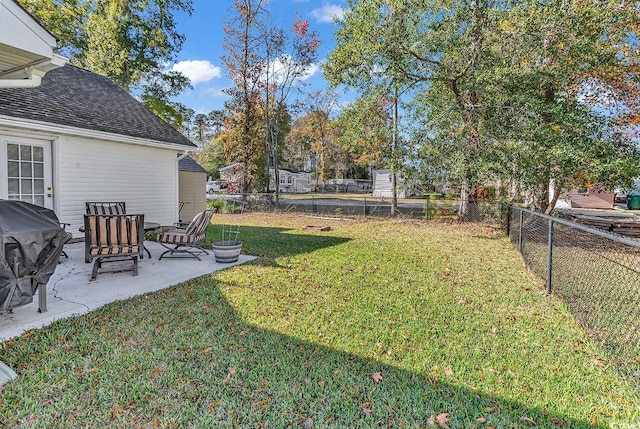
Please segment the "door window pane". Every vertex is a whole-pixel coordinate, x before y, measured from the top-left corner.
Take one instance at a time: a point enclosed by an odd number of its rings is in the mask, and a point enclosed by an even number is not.
[[[36,179],[33,181],[34,187],[34,193],[37,194],[44,194],[44,180],[42,179]]]
[[[21,177],[26,178],[32,177],[32,164],[29,162],[21,162]]]
[[[38,178],[44,178],[44,164],[40,163],[34,163],[33,166],[33,177]]]
[[[8,161],[8,177],[19,177],[19,162],[13,161]]]
[[[8,160],[18,160],[19,158],[18,153],[19,155],[18,146],[19,145],[13,144],[8,144],[7,147],[7,156]]]
[[[43,162],[44,160],[44,151],[43,147],[35,146],[33,148],[33,160],[39,162]]]
[[[8,194],[11,195],[20,195],[19,179],[8,179]]]
[[[25,195],[26,194],[32,194],[32,181],[28,179],[21,179],[21,194]]]
[[[31,161],[32,159],[32,155],[31,146],[25,145],[20,145],[20,152],[21,158],[19,158],[23,161]]]
[[[39,206],[43,206],[45,205],[44,202],[45,200],[44,195],[38,195],[33,197],[33,204],[35,204]]]

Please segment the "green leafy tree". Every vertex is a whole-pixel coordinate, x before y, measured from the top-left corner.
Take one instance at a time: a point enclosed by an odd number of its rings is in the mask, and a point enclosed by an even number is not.
[[[388,110],[392,101],[380,94],[375,94],[361,97],[351,105],[345,108],[331,125],[334,129],[341,130],[336,142],[354,156],[356,164],[367,167],[368,172],[376,168],[388,158],[393,155],[391,146],[392,118]]]
[[[108,77],[128,92],[141,92],[148,106],[162,117],[170,117],[176,106],[172,106],[167,96],[161,96],[158,86],[171,93],[178,93],[189,86],[186,78],[175,73],[165,73],[165,67],[180,50],[185,37],[177,31],[174,15],[177,11],[192,14],[192,0],[20,0],[21,4],[44,23],[45,27],[58,38],[61,52],[70,57],[72,63]]]
[[[392,200],[391,211],[392,215],[397,214],[397,173],[405,167],[401,147],[399,108],[401,95],[411,87],[412,81],[406,77],[403,68],[408,62],[406,55],[399,47],[408,36],[403,17],[395,9],[398,3],[382,0],[376,0],[367,2],[349,1],[348,8],[336,34],[337,48],[331,52],[323,69],[325,76],[334,87],[341,84],[358,89],[361,93],[368,94],[382,93],[390,100],[391,114],[391,124],[389,136],[389,150],[384,159],[391,171],[392,189]]]

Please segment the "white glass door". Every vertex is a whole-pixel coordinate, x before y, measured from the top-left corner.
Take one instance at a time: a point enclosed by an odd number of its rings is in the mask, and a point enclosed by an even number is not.
[[[0,177],[1,181],[0,198],[23,201],[53,209],[52,171],[51,164],[51,141],[8,136],[0,136],[2,143],[0,157]]]

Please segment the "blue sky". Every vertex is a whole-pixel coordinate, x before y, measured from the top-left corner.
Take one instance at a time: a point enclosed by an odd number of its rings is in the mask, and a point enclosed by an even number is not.
[[[191,79],[194,89],[186,91],[175,99],[199,113],[206,113],[216,109],[222,109],[226,98],[222,91],[231,85],[221,64],[221,56],[225,54],[222,48],[224,22],[229,18],[229,9],[232,5],[232,0],[193,0],[194,11],[192,15],[183,14],[177,15],[178,31],[186,35],[186,40],[174,63],[170,64],[169,68],[181,72]],[[269,0],[268,7],[272,17],[273,23],[289,31],[298,14],[301,18],[309,21],[311,30],[316,30],[322,42],[317,55],[320,63],[334,47],[333,35],[335,28],[332,19],[335,16],[341,17],[344,0]],[[326,85],[316,64],[311,70],[312,75],[305,80],[310,89],[324,89]]]

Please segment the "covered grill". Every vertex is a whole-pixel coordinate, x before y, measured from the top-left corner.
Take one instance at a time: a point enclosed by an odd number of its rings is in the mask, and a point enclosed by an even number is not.
[[[40,288],[39,301],[39,311],[46,311],[46,284],[55,270],[67,236],[53,211],[45,208],[19,201],[0,200],[0,311],[6,311],[32,302],[34,293]]]

